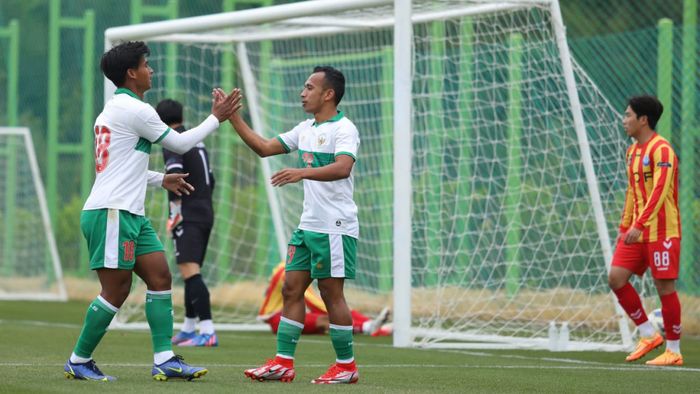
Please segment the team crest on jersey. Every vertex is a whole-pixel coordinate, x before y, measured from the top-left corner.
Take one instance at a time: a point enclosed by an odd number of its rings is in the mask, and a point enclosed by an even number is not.
[[[326,136],[324,135],[319,135],[317,141],[317,145],[320,146],[325,144],[326,140]]]
[[[647,155],[646,154],[643,158],[643,164],[644,166],[648,166],[650,162],[649,156]]]
[[[307,153],[303,153],[302,158],[303,162],[305,163],[307,168],[313,167],[314,157],[313,153],[305,152]]]

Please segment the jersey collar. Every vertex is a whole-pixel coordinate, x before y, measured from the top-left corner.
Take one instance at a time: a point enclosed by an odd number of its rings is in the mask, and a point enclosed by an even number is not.
[[[344,113],[343,111],[339,111],[335,116],[325,121],[319,123],[315,121],[314,120],[313,126],[316,127],[328,122],[334,122],[338,121],[344,117]]]
[[[120,86],[114,93],[115,95],[120,94],[126,94],[140,101],[142,101],[135,93],[127,88],[121,87]]]

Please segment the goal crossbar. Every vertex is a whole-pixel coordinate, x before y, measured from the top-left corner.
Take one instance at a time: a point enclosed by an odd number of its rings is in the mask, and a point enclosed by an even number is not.
[[[158,24],[173,24],[167,29],[180,32],[185,31],[189,25],[199,23],[198,17],[186,18],[177,21],[155,22],[130,26],[139,29],[121,31],[117,28],[106,37],[111,41],[128,39],[145,38],[151,41],[185,43],[221,43],[254,42],[312,36],[321,36],[349,32],[354,32],[388,27],[395,24],[395,18],[391,17],[363,20],[336,17],[320,20],[307,16],[303,17],[269,20],[264,22],[275,22],[295,28],[287,30],[242,31],[238,32],[215,34],[194,34],[196,30],[189,33],[161,34],[151,35],[159,28]],[[427,11],[413,14],[411,19],[412,23],[424,23],[458,17],[462,17],[522,9],[528,6],[521,1],[492,4],[465,5],[464,7],[442,11]],[[236,23],[230,22],[219,27],[222,28],[246,27],[250,25],[249,21]],[[535,1],[526,3],[543,4],[548,4],[550,1]],[[391,1],[382,3],[390,4]]]

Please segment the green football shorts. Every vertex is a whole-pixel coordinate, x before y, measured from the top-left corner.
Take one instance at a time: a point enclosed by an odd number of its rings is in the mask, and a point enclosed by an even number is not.
[[[149,219],[144,216],[134,215],[126,210],[106,209],[84,210],[81,214],[81,229],[88,245],[90,260],[90,270],[104,268],[133,270],[136,256],[159,251],[164,251],[164,248],[152,226]]]
[[[355,279],[357,239],[347,235],[319,233],[306,230],[297,229],[293,233],[288,245],[288,250],[285,271],[310,271],[312,279],[338,278]]]

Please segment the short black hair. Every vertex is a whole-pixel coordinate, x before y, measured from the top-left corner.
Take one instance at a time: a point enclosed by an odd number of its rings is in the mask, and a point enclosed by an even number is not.
[[[335,94],[335,103],[337,107],[344,95],[345,87],[345,78],[342,72],[330,66],[316,66],[313,71],[315,73],[320,72],[324,73],[325,84],[325,88],[329,87],[334,90]]]
[[[118,45],[112,48],[101,56],[100,67],[104,75],[118,87],[122,87],[126,79],[126,73],[128,69],[133,69],[138,68],[141,58],[150,54],[150,50],[146,44],[142,41],[130,41]]]
[[[664,109],[662,103],[655,96],[649,95],[632,96],[628,101],[628,105],[637,116],[638,118],[642,116],[647,116],[649,127],[653,130],[655,130],[657,123],[661,116]]]
[[[181,124],[183,120],[183,107],[181,103],[177,101],[170,99],[164,99],[158,103],[156,107],[156,111],[163,122],[169,126],[175,124]]]

